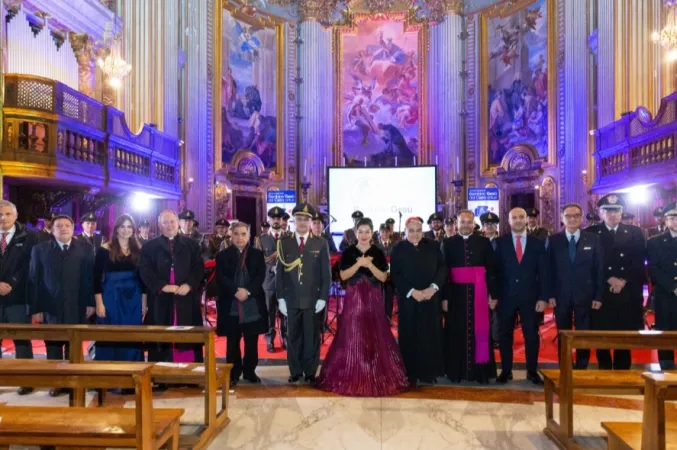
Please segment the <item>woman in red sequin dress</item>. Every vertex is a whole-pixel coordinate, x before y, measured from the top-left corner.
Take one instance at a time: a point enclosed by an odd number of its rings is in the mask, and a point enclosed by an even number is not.
[[[399,349],[384,313],[382,283],[386,280],[388,265],[385,255],[379,248],[371,244],[373,225],[369,218],[359,220],[357,227],[357,244],[350,246],[343,252],[340,264],[342,279],[348,282],[340,324],[333,342],[323,363],[317,385],[319,389],[347,396],[368,397],[390,396],[406,390],[408,385],[405,368]]]

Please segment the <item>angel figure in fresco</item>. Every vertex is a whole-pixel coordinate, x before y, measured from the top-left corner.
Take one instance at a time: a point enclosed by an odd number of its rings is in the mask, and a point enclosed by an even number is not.
[[[258,38],[253,34],[259,30],[251,26],[247,26],[243,27],[238,21],[235,21],[235,27],[240,39],[240,50],[245,60],[254,61],[259,58],[259,49],[261,48],[261,44]]]
[[[533,79],[532,81],[533,87],[536,93],[536,95],[539,99],[543,99],[547,97],[547,73],[543,70],[541,68],[537,68],[533,75]]]
[[[365,85],[360,78],[353,75],[353,84],[352,91],[354,96],[364,96],[367,100],[371,101],[372,93],[376,84],[376,79],[372,79],[371,83],[369,85]]]
[[[501,42],[494,51],[489,54],[490,59],[494,59],[499,58],[506,67],[512,67],[518,56],[518,48],[520,32],[519,26],[507,27],[502,24],[496,25],[496,31],[501,33]]]
[[[222,106],[226,109],[228,113],[232,113],[237,99],[237,85],[235,80],[232,74],[232,68],[228,67],[226,75],[222,79]]]
[[[538,19],[542,18],[543,14],[541,11],[541,5],[531,10],[527,10],[527,14],[525,20],[525,26],[524,24],[525,31],[535,31]]]
[[[492,129],[495,127],[499,127],[503,124],[506,117],[507,106],[504,97],[504,93],[502,89],[498,89],[495,99],[492,102],[490,108],[490,121],[489,128]]]
[[[393,38],[389,37],[384,40],[383,32],[379,32],[379,46],[369,46],[377,48],[373,55],[372,61],[385,60],[395,64],[403,64],[406,59],[406,55],[400,47],[393,42]]]
[[[371,63],[372,59],[372,55],[366,50],[360,50],[357,55],[353,58],[352,65],[352,71],[355,73],[366,76],[368,75],[367,71]]]
[[[369,143],[368,137],[370,131],[378,135],[379,132],[368,109],[368,104],[363,96],[357,96],[349,107],[346,116],[346,118],[350,128],[356,128],[360,130],[362,134],[362,145],[368,145]]]

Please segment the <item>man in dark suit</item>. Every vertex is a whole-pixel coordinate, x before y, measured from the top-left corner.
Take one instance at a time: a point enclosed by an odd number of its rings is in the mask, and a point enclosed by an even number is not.
[[[662,234],[666,232],[666,221],[663,212],[664,208],[660,207],[656,207],[653,212],[653,216],[656,224],[656,226],[649,229],[647,233],[649,239],[650,238]]]
[[[496,245],[496,240],[498,237],[498,232],[497,228],[499,223],[499,217],[495,214],[491,212],[486,212],[480,216],[480,221],[482,225],[482,230],[484,237],[488,238],[492,245],[492,247],[495,251]]]
[[[356,232],[355,228],[357,223],[365,216],[361,211],[354,211],[351,216],[353,220],[354,224],[354,228],[346,229],[344,232],[343,238],[339,245],[339,251],[343,252],[347,247],[356,243],[357,241]]]
[[[94,256],[91,245],[85,241],[73,239],[74,223],[69,216],[61,215],[54,218],[53,225],[54,239],[34,246],[31,253],[28,283],[30,312],[36,322],[50,324],[81,324],[95,313],[93,284]],[[46,341],[47,359],[61,360],[69,358],[68,342]],[[53,397],[68,393],[68,389],[51,389],[49,395]]]
[[[43,219],[43,226],[42,230],[38,234],[38,242],[50,241],[54,238],[52,232],[52,225],[53,221],[57,214],[53,212],[49,212]]]
[[[202,326],[201,299],[200,285],[204,274],[204,265],[199,244],[189,237],[179,233],[179,219],[173,211],[167,210],[159,214],[158,223],[161,234],[143,246],[138,267],[140,276],[146,286],[148,294],[148,306],[147,319],[149,325],[186,326]],[[162,344],[149,350],[149,361],[199,362],[204,360],[201,346],[176,344],[172,345]]]
[[[433,241],[440,242],[445,238],[443,227],[443,221],[444,219],[442,214],[438,212],[430,215],[427,223],[430,229],[424,233],[424,238]]]
[[[338,251],[331,235],[331,234],[325,231],[326,221],[326,216],[318,211],[316,211],[314,216],[312,220],[311,230],[313,235],[322,237],[326,240],[329,247],[330,253],[338,253]]]
[[[572,203],[564,206],[560,215],[566,229],[549,237],[549,253],[551,281],[551,290],[550,306],[555,309],[555,316],[558,330],[570,330],[574,324],[576,330],[589,330],[591,311],[601,309],[605,284],[603,269],[603,250],[597,235],[581,230],[583,211],[579,204]],[[575,369],[584,369],[588,366],[590,351],[586,349],[577,349]]]
[[[635,215],[631,213],[625,212],[623,212],[621,218],[621,223],[627,225],[635,225],[634,221],[635,217]]]
[[[546,229],[539,226],[538,219],[540,212],[537,208],[530,208],[526,210],[527,212],[527,234],[535,237],[540,239],[544,241],[549,237],[549,233]]]
[[[286,237],[292,236],[295,234],[289,230],[289,228],[288,221],[289,221],[291,217],[287,212],[283,212],[281,224],[282,233],[283,237],[288,236]]]
[[[97,225],[97,218],[94,213],[90,212],[81,217],[80,221],[83,231],[81,234],[77,235],[77,239],[90,244],[93,248],[93,252],[96,253],[96,252],[106,240],[104,236],[96,233]]]
[[[599,224],[601,220],[598,214],[594,212],[590,212],[584,217],[586,218],[587,226],[584,230],[588,231],[588,228],[590,228]]]
[[[310,205],[301,203],[296,205],[292,212],[296,222],[295,235],[278,241],[278,260],[276,270],[276,290],[280,312],[288,317],[288,363],[290,371],[289,383],[297,383],[305,374],[305,382],[314,383],[319,364],[320,344],[320,335],[331,279],[329,251],[325,240],[310,233],[310,224],[316,210]]]
[[[378,235],[378,240],[374,244],[381,249],[388,258],[390,257],[393,248],[395,244],[393,240],[393,233],[391,225],[385,224],[381,224]],[[389,275],[383,284],[384,294],[384,304],[386,316],[390,322],[391,321],[393,312],[395,291],[392,280]]]
[[[144,220],[139,224],[138,229],[138,238],[141,244],[143,245],[149,241],[149,234],[150,224],[148,220]]]
[[[252,383],[260,383],[260,379],[255,372],[258,362],[258,336],[268,331],[268,317],[263,283],[266,276],[266,267],[262,251],[249,245],[250,233],[249,225],[241,222],[237,222],[232,225],[232,245],[216,256],[216,280],[219,290],[217,305],[217,335],[227,337],[227,362],[232,364],[230,383],[234,387],[242,374],[244,379]],[[241,353],[240,344],[244,338],[244,361]]]
[[[547,304],[549,288],[548,261],[545,241],[526,233],[526,211],[521,208],[514,208],[509,215],[511,233],[498,238],[496,248],[497,259],[499,267],[501,292],[498,303],[500,348],[502,371],[497,380],[498,383],[505,384],[512,378],[513,346],[514,324],[519,311],[526,349],[527,379],[538,385],[544,384],[537,370],[539,346],[538,324],[536,314],[544,311]]]
[[[0,200],[0,323],[31,324],[28,308],[27,285],[30,257],[33,246],[38,242],[38,233],[17,222],[17,213],[16,206],[8,201]],[[16,359],[33,359],[33,354],[31,341],[14,340]],[[18,395],[26,395],[34,390],[30,387],[21,387],[18,391]],[[0,359],[3,354],[0,350]]]
[[[666,230],[663,234],[652,237],[648,242],[649,272],[654,289],[654,306],[656,329],[663,331],[677,331],[677,203],[671,203],[664,208]],[[670,350],[658,350],[658,357],[662,371],[675,370],[674,351]]]
[[[605,286],[601,309],[592,311],[591,326],[593,330],[640,330],[644,328],[643,313],[643,286],[646,279],[645,263],[646,255],[646,246],[643,231],[638,227],[620,223],[624,204],[623,196],[615,194],[608,194],[601,198],[598,203],[604,223],[587,229],[586,231],[597,234],[603,248]],[[599,369],[629,370],[631,366],[631,354],[629,350],[614,350],[613,359],[610,350],[597,349],[596,353]]]

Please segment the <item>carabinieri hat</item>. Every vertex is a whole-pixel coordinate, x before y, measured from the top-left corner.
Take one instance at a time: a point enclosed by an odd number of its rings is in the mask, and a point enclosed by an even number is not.
[[[359,211],[354,211],[351,216],[352,219],[360,219],[364,218],[364,214],[361,211],[357,210]]]
[[[663,217],[664,215],[664,208],[662,207],[658,207],[654,209],[653,214],[654,217]]]
[[[139,228],[144,227],[150,227],[150,222],[148,220],[144,220],[140,222],[138,226]]]
[[[195,218],[195,213],[192,211],[190,210],[186,210],[179,214],[179,219],[182,220],[194,220]]]
[[[282,218],[285,213],[283,209],[278,206],[275,206],[270,209],[269,209],[267,213],[268,217],[273,218]]]
[[[499,217],[495,214],[491,212],[486,212],[480,216],[480,221],[483,225],[487,223],[492,224],[498,224],[499,222]]]
[[[663,210],[663,215],[667,217],[670,216],[677,216],[677,202],[672,202],[664,207]]]
[[[455,224],[457,219],[454,215],[453,217],[446,218],[444,222],[446,226],[447,225]]]
[[[395,224],[395,220],[392,218],[388,218],[385,223],[387,225],[393,225]]]
[[[96,215],[92,212],[91,212],[82,216],[80,220],[80,224],[82,224],[86,222],[96,222],[97,220]]]
[[[428,220],[427,223],[429,226],[433,221],[437,220],[438,221],[443,221],[444,219],[442,214],[438,212],[437,212],[430,215]]]
[[[270,228],[270,223],[266,221],[265,221],[261,223],[261,228]]]
[[[222,218],[223,219],[218,219],[215,223],[215,227],[218,226],[223,226],[227,227],[231,225],[230,224],[227,220]]]
[[[634,214],[630,213],[626,213],[624,212],[621,217],[623,221],[624,220],[631,220],[635,218]]]
[[[281,218],[286,221],[288,221],[289,220],[291,216],[286,212],[284,212],[283,216]]]
[[[530,208],[526,210],[527,214],[527,217],[538,217],[540,213],[540,211],[536,208]]]
[[[621,209],[625,206],[623,197],[617,194],[612,194],[604,195],[598,202],[598,207],[602,209],[615,210]]]
[[[312,219],[315,215],[316,211],[314,207],[307,203],[299,203],[292,209],[292,215],[297,216],[297,215],[310,217]]]
[[[598,222],[601,220],[599,216],[594,212],[591,212],[586,215],[586,220],[589,221],[593,221]]]

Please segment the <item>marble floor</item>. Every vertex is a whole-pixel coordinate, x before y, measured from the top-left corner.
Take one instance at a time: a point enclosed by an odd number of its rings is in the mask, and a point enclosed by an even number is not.
[[[317,391],[307,386],[290,387],[285,384],[287,373],[285,367],[260,367],[259,374],[265,382],[261,385],[239,384],[230,397],[230,423],[215,439],[209,448],[216,450],[236,449],[249,450],[267,449],[284,450],[339,449],[362,450],[435,450],[450,449],[547,450],[557,448],[543,435],[544,415],[543,391],[524,381],[524,373],[515,372],[515,381],[506,387],[489,386],[484,388],[474,384],[428,386],[391,398],[345,398]],[[600,420],[628,421],[641,421],[642,399],[635,396],[612,396],[578,395],[574,409],[576,434],[584,437],[589,448],[606,448]],[[185,409],[184,423],[199,423],[203,413],[203,404],[199,389],[180,389],[158,394],[154,403],[159,407],[177,406]],[[67,403],[66,398],[51,399],[44,390],[21,398],[11,389],[0,388],[0,404],[17,405],[54,405]],[[113,404],[133,406],[132,398],[108,395]],[[670,410],[671,417],[677,417],[676,408]]]

